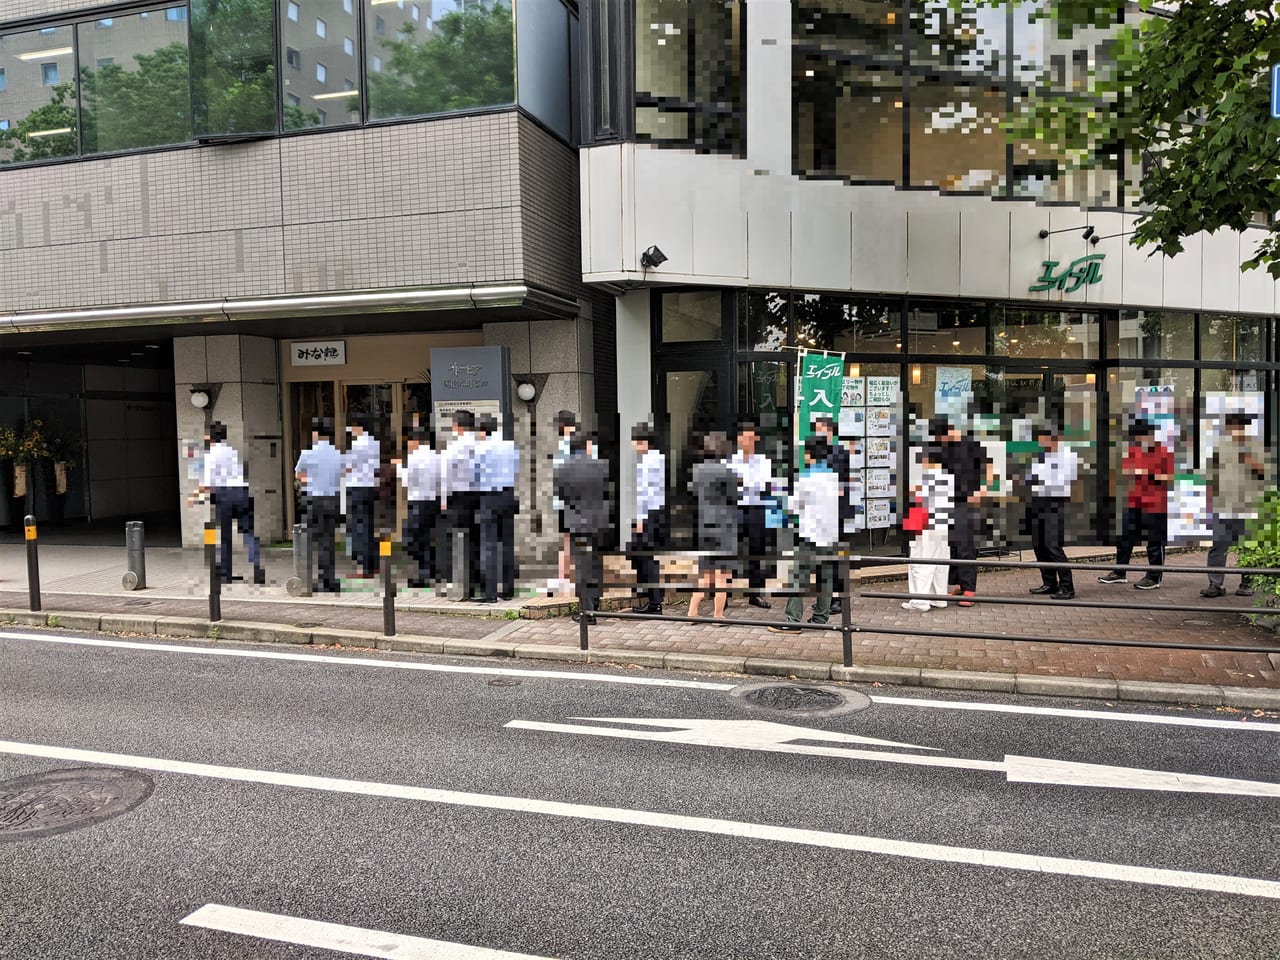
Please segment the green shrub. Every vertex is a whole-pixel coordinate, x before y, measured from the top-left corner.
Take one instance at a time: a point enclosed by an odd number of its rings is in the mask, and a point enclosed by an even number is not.
[[[1238,545],[1237,549],[1239,566],[1247,567],[1280,569],[1280,489],[1271,489],[1265,493],[1259,506],[1258,517],[1249,522],[1245,536]],[[1271,609],[1280,608],[1280,575],[1251,578],[1251,584],[1255,591],[1255,606]],[[1280,613],[1273,615],[1253,616],[1254,622],[1273,627],[1280,624]]]

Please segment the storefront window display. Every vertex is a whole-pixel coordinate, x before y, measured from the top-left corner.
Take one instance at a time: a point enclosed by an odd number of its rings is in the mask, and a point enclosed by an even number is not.
[[[1012,358],[1058,359],[1069,360],[1094,360],[1100,356],[1099,334],[1100,330],[1099,315],[1095,312],[1072,310],[1049,310],[998,306],[993,313],[991,353]]]
[[[1123,360],[1151,359],[1156,360],[1194,360],[1196,345],[1196,314],[1154,310],[1123,310],[1112,315],[1108,322],[1108,338],[1111,356]]]

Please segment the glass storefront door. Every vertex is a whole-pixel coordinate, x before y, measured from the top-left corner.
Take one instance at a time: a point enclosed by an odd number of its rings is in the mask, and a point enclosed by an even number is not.
[[[667,444],[670,525],[673,542],[682,547],[691,548],[694,523],[694,499],[689,489],[692,468],[705,435],[714,430],[732,431],[732,404],[729,388],[728,370],[725,365],[712,363],[705,369],[659,369],[657,373],[657,392],[656,405],[659,422],[655,426]]]

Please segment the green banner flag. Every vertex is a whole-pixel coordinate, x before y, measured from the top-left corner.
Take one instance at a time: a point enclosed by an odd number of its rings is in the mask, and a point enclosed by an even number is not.
[[[810,353],[806,352],[801,355],[795,383],[796,397],[795,437],[797,465],[803,465],[803,444],[813,432],[813,420],[820,416],[827,416],[837,423],[839,419],[844,370],[844,353]]]

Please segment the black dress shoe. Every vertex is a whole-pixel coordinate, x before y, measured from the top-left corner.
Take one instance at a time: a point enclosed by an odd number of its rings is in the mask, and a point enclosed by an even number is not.
[[[842,600],[836,599],[832,601],[829,609],[831,614],[840,614],[843,609],[843,605]]]
[[[751,595],[749,602],[751,606],[763,609],[771,609],[772,605],[769,601],[758,595]]]
[[[515,596],[514,592],[505,592],[497,594],[500,600],[507,601],[513,600]]]
[[[586,614],[586,623],[589,625],[596,625],[596,618],[590,614]],[[576,623],[582,622],[583,615],[575,613],[576,614],[572,614],[571,619]]]
[[[485,604],[494,604],[498,602],[497,597],[488,597],[482,596],[475,599],[473,602]]]
[[[335,581],[330,583],[319,583],[313,587],[313,593],[340,593],[340,584]]]
[[[1033,595],[1047,595],[1056,593],[1058,589],[1056,586],[1045,585],[1044,584],[1030,589],[1028,592]]]
[[[266,585],[266,579],[265,570],[259,566],[254,568],[253,581],[254,585]]]
[[[425,589],[428,585],[428,580],[421,578],[411,578],[406,581],[406,587],[414,589]]]
[[[662,615],[663,609],[662,604],[647,603],[643,606],[632,611],[638,614],[657,615]]]
[[[1053,593],[1051,598],[1055,600],[1071,600],[1075,598],[1075,594],[1073,589],[1060,589]]]

